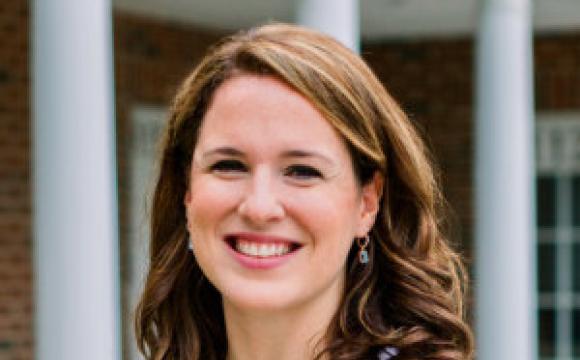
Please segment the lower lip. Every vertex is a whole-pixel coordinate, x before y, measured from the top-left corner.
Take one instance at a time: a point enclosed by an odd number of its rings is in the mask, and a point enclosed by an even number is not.
[[[243,266],[247,268],[254,269],[270,269],[278,267],[282,265],[291,259],[300,249],[297,249],[284,255],[267,257],[257,257],[246,255],[235,250],[228,244],[226,243],[227,248],[236,260]]]

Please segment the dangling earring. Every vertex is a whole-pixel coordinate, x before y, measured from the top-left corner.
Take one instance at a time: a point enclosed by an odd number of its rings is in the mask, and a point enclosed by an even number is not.
[[[187,234],[186,239],[186,241],[188,245],[188,249],[189,251],[193,251],[193,248],[190,236],[188,235],[190,234]]]
[[[369,261],[369,257],[367,249],[368,244],[369,246],[370,239],[368,233],[365,237],[361,238],[357,238],[357,243],[359,247],[359,254],[358,252],[359,262],[362,264],[367,264]]]

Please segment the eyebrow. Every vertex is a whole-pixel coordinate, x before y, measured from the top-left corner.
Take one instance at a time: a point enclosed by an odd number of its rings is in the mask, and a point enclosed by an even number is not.
[[[321,159],[334,165],[334,161],[330,158],[329,157],[318,152],[313,152],[302,150],[289,150],[282,153],[282,157],[285,158],[310,158],[312,157]]]
[[[282,158],[318,158],[323,160],[331,164],[335,164],[335,162],[329,157],[321,153],[317,152],[303,150],[297,149],[290,150],[284,151],[281,155]],[[245,155],[244,152],[232,147],[224,146],[226,147],[219,147],[205,152],[201,155],[204,158],[215,155],[224,155],[229,156],[242,157]]]
[[[244,155],[244,153],[239,150],[232,147],[219,147],[214,149],[207,151],[202,154],[202,157],[208,157],[214,155],[222,155],[235,156],[240,157]]]

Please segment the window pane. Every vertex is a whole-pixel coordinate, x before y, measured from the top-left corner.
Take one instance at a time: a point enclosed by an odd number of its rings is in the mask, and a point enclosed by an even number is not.
[[[573,244],[573,272],[574,292],[579,293],[580,293],[580,243],[577,242]]]
[[[555,244],[538,244],[538,258],[539,262],[538,271],[538,286],[540,292],[555,292],[555,263],[556,250]]]
[[[539,326],[540,348],[540,356],[555,356],[555,313],[554,309],[541,309],[539,313]]]
[[[575,309],[573,312],[573,354],[576,358],[580,356],[580,309]]]
[[[554,176],[539,176],[537,179],[537,200],[538,204],[537,213],[537,218],[538,226],[543,227],[553,227],[556,223],[556,180]]]
[[[572,206],[573,226],[580,226],[580,176],[577,175],[572,178],[572,185],[573,197]]]

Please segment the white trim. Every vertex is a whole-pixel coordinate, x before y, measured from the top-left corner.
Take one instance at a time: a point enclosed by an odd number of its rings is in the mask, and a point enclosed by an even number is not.
[[[580,112],[551,112],[538,114],[536,128],[537,153],[536,162],[539,176],[553,176],[556,181],[556,219],[555,228],[538,228],[538,241],[543,244],[550,243],[555,246],[555,288],[553,292],[539,293],[539,309],[553,309],[555,313],[555,358],[560,359],[572,359],[574,343],[572,317],[573,311],[580,308],[580,294],[574,293],[573,284],[573,247],[579,240],[576,234],[580,234],[580,227],[574,227],[572,223],[572,176],[580,174]]]
[[[536,165],[538,173],[561,174],[580,173],[580,146],[576,146],[580,141],[580,112],[542,112],[537,115],[536,133],[537,149]]]
[[[124,285],[127,290],[128,304],[131,311],[128,315],[132,315],[143,288],[145,275],[148,268],[149,222],[149,216],[151,197],[156,179],[156,165],[158,158],[160,136],[164,125],[167,111],[166,107],[138,104],[132,108],[129,116],[130,124],[130,130],[128,160],[128,176],[129,180],[128,191],[128,208],[129,214],[127,244],[127,255],[128,269]],[[130,336],[128,354],[130,359],[144,359],[138,351],[135,343]],[[133,335],[133,317],[126,316],[127,332]]]

